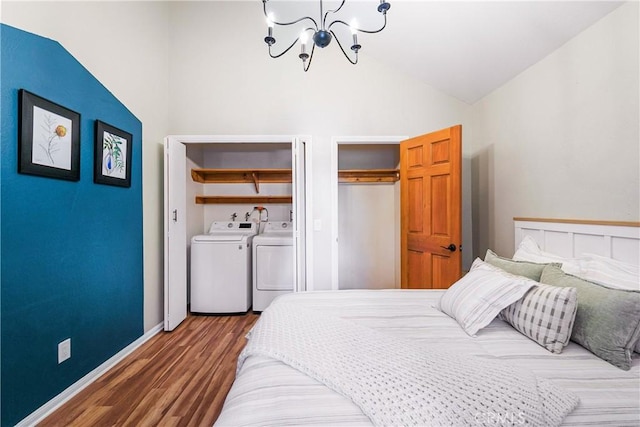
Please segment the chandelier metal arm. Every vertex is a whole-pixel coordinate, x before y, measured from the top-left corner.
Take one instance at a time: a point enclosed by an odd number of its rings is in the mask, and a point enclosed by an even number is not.
[[[355,51],[355,61],[350,58],[340,42],[338,38],[332,30],[331,32],[342,52],[346,58],[351,64],[356,65],[358,61],[358,53],[359,52]]]
[[[306,60],[304,63],[303,61],[303,68],[304,72],[307,72],[311,64],[313,56],[315,49],[315,45],[313,45],[312,48],[311,53],[309,57],[309,61],[305,64]]]
[[[325,28],[326,24],[327,17],[329,14],[330,13],[337,13],[344,5],[346,0],[342,0],[341,4],[335,9],[331,10],[328,10],[324,15],[322,21],[322,28]],[[323,1],[321,0],[320,0],[321,2]]]
[[[376,30],[368,30],[359,28],[355,28],[345,22],[341,20],[336,20],[332,22],[331,23],[327,29],[328,30],[330,30],[333,25],[336,24],[341,24],[346,26],[358,32],[373,34],[380,32],[386,27],[387,23],[386,13],[385,15],[384,13],[384,22],[381,28],[380,28]]]
[[[309,16],[305,16],[298,19],[294,21],[288,22],[284,22],[272,21],[274,25],[275,24],[285,26],[292,25],[296,24],[305,20],[310,20],[313,24],[315,28],[316,32],[318,30],[318,26],[317,22],[313,18]],[[270,19],[266,9],[266,4],[268,0],[263,0],[263,10],[265,18]]]
[[[280,57],[287,53],[292,47],[296,45],[296,44],[299,40],[299,38],[298,38],[294,40],[292,44],[287,47],[284,51],[276,55],[272,54],[271,49],[271,45],[269,45],[269,53],[270,57],[275,59]]]

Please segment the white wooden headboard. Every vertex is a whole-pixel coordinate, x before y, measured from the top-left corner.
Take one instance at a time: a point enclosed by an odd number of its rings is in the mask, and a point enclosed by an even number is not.
[[[593,253],[640,266],[640,222],[600,221],[524,218],[515,217],[514,221],[515,231],[515,248],[517,248],[522,239],[528,235],[535,239],[541,249],[565,257],[578,257],[584,253]]]

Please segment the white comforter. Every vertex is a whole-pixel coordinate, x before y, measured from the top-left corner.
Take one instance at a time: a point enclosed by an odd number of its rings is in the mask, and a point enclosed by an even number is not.
[[[329,315],[340,317],[387,334],[408,339],[422,345],[449,350],[458,353],[497,359],[533,372],[574,393],[580,398],[579,406],[564,419],[563,426],[640,426],[640,358],[637,354],[630,371],[623,371],[601,360],[575,343],[570,343],[560,355],[553,354],[519,333],[506,323],[497,319],[473,338],[464,333],[454,320],[433,308],[443,291],[384,290],[380,291],[346,291],[291,294],[281,298]],[[255,355],[246,358],[226,399],[223,410],[216,423],[217,426],[264,425],[317,425],[338,426],[371,425],[371,420],[349,399],[296,369],[268,356]],[[505,414],[495,414],[487,412],[478,416],[476,425],[504,425]]]
[[[379,426],[416,425],[473,425],[488,414],[499,414],[509,424],[525,424],[533,426],[557,426],[578,403],[577,397],[528,371],[517,369],[507,363],[481,357],[464,355],[423,345],[410,340],[379,332],[350,321],[327,315],[280,300],[271,305],[263,314],[249,335],[249,341],[239,358],[238,371],[242,368],[245,358],[256,355],[267,356],[280,361],[308,375],[353,401],[374,424]]]

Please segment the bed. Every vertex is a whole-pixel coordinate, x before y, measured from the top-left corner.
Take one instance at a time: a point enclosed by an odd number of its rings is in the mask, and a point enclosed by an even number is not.
[[[283,296],[273,304],[273,314],[288,306],[307,314],[329,329],[346,321],[357,331],[356,339],[366,331],[374,331],[373,339],[384,336],[407,344],[411,350],[440,352],[453,358],[458,355],[510,367],[515,372],[527,372],[550,383],[580,400],[575,408],[571,407],[556,424],[569,425],[640,425],[640,354],[634,354],[626,370],[620,369],[572,341],[562,348],[561,353],[553,353],[517,330],[505,320],[494,318],[473,337],[463,330],[460,323],[437,308],[440,300],[447,291],[433,290],[351,290],[300,293]],[[342,389],[335,379],[314,376],[299,366],[295,368],[272,356],[256,351],[241,355],[236,379],[227,397],[222,411],[215,426],[260,425],[370,425],[374,419],[358,399],[336,392]],[[578,224],[578,229],[564,222],[536,221],[528,219],[515,221],[516,247],[526,238],[537,243],[541,255],[559,254],[560,258],[578,260],[583,249],[594,254],[595,260],[605,256],[637,262],[640,244],[637,225],[630,224]],[[447,424],[516,425],[524,422],[518,412],[490,410],[475,410],[465,422],[451,422]],[[266,335],[276,335],[288,328],[276,324]],[[397,423],[377,419],[379,424],[414,424],[405,420]],[[339,352],[329,349],[324,352],[331,358]],[[261,339],[252,334],[248,345]],[[284,325],[298,323],[286,317]],[[320,329],[313,333],[319,336],[324,332]],[[301,338],[300,348],[304,348]]]

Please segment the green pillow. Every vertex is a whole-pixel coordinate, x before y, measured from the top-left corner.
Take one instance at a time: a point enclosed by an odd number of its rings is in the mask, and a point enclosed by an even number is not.
[[[573,287],[577,289],[577,299],[578,305],[571,340],[581,345],[602,359],[624,370],[629,370],[635,345],[640,337],[640,291],[613,289],[564,273],[560,268],[553,266],[546,266],[541,277],[541,283],[562,287]]]
[[[484,261],[509,273],[520,276],[523,276],[532,280],[539,282],[542,272],[546,266],[551,264],[541,264],[524,261],[516,261],[511,259],[500,257],[491,250],[489,248],[486,253]],[[551,265],[561,266],[561,264],[555,263]]]

